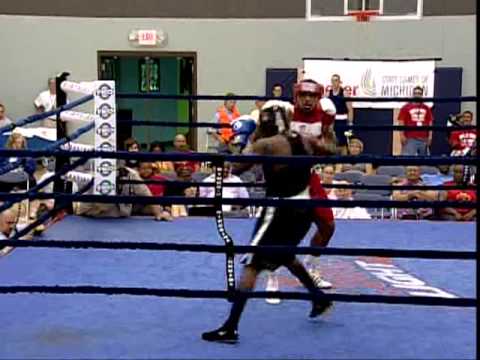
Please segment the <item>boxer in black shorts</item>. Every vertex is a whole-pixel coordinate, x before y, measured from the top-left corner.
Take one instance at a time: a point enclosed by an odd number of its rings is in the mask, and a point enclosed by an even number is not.
[[[306,139],[297,134],[289,132],[289,120],[282,107],[272,107],[261,111],[259,125],[253,136],[253,142],[243,153],[263,155],[286,156],[297,156],[313,154],[313,148]],[[252,240],[251,245],[284,245],[297,246],[306,235],[313,221],[313,209],[283,206],[277,207],[265,207],[256,225]],[[290,272],[297,277],[313,296],[313,302],[310,317],[315,317],[326,312],[332,305],[323,292],[315,286],[314,282],[301,262],[296,258],[295,254],[277,253],[270,253],[248,254],[241,260],[245,265],[241,277],[238,290],[246,292],[254,289],[257,277],[262,270],[274,270],[282,265],[287,267]],[[309,198],[310,164],[264,164],[263,168],[266,185],[266,197],[281,198]],[[247,300],[245,296],[239,296],[234,300],[229,317],[219,329],[202,334],[202,340],[235,343],[238,339],[238,324]],[[234,165],[234,171],[239,173],[246,170],[253,165],[243,163]],[[244,126],[240,124],[232,124],[233,132],[241,132],[242,128],[251,128],[251,124]],[[243,133],[245,144],[250,134]]]

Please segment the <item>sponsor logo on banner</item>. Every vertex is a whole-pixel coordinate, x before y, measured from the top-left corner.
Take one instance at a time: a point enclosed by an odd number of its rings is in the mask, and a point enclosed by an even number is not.
[[[115,170],[114,164],[110,161],[109,160],[105,160],[104,162],[103,160],[97,168],[97,171],[103,176],[107,177],[112,174]]]
[[[104,84],[100,86],[96,93],[102,100],[108,100],[113,94],[113,90],[108,84]]]
[[[361,82],[360,86],[361,90],[366,96],[375,97],[377,96],[375,81],[374,77],[372,74],[372,70],[373,69],[369,68],[362,74],[361,81]]]
[[[96,81],[95,86],[94,97],[96,118],[95,125],[95,150],[102,151],[112,152],[116,150],[116,121],[115,98],[115,83],[112,81]],[[116,165],[117,163],[115,159],[95,159],[94,170],[95,168],[94,189],[94,193],[104,195],[115,195],[116,191]]]
[[[115,190],[115,186],[111,181],[107,180],[102,180],[95,188],[96,191],[101,195],[111,195]]]
[[[311,78],[325,86],[327,93],[331,88],[331,78],[334,73],[340,75],[345,95],[355,97],[393,97],[408,98],[413,96],[413,89],[417,86],[421,86],[424,90],[424,97],[434,97],[435,64],[434,60],[388,61],[372,61],[338,60],[304,59],[304,78]],[[405,102],[355,102],[351,104],[357,108],[400,108]]]
[[[114,134],[114,127],[110,124],[106,122],[104,123],[103,123],[97,128],[96,132],[99,136],[103,138],[107,138]]]

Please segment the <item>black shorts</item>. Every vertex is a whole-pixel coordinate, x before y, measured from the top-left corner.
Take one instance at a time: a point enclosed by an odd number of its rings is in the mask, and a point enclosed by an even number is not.
[[[347,139],[344,133],[347,131],[347,120],[341,120],[335,119],[334,124],[334,129],[337,141],[337,146],[346,146],[347,144]]]
[[[261,216],[257,221],[252,237],[251,245],[257,246],[297,246],[301,242],[308,232],[312,223],[312,213],[311,209],[287,207],[268,207],[263,209]],[[291,263],[295,258],[295,254],[285,253],[260,253],[245,256],[243,263],[254,267],[259,270],[267,269],[272,271],[283,265]]]

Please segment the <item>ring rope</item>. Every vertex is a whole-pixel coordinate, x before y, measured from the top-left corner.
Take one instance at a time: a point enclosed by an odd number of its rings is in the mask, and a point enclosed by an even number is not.
[[[264,198],[224,198],[221,203],[225,205],[260,206],[285,206],[310,208],[323,207],[340,207],[349,208],[358,206],[370,208],[408,208],[412,209],[425,208],[438,208],[453,207],[469,209],[475,209],[477,204],[473,202],[449,201],[409,201],[387,200],[340,200],[318,199],[286,199]],[[181,196],[166,196],[162,197],[140,196],[118,195],[113,196],[103,195],[83,195],[52,193],[38,193],[27,196],[23,193],[0,193],[0,201],[11,200],[15,200],[19,201],[26,198],[35,199],[52,199],[93,203],[115,204],[120,203],[152,205],[167,205],[171,204],[188,205],[217,205],[217,199],[202,197],[192,198]]]
[[[83,104],[93,99],[93,95],[88,95],[71,102],[56,109],[46,112],[29,116],[21,119],[13,123],[0,128],[0,134],[14,129],[17,127],[19,127],[36,122],[37,121],[42,120],[53,115],[57,115],[66,110],[69,110],[75,107]]]
[[[212,95],[176,95],[153,93],[116,93],[116,99],[154,99],[187,100],[272,100],[272,96],[252,96],[236,95],[232,96]],[[384,97],[380,98],[358,97],[344,97],[345,101],[350,102],[427,102],[444,103],[477,102],[477,96],[464,96],[460,97],[430,97],[414,98]],[[276,98],[276,100],[291,101],[294,99],[287,97],[280,98]]]
[[[326,184],[322,183],[322,187],[326,188],[339,189],[364,190],[451,190],[455,189],[462,190],[475,190],[477,189],[476,185],[469,184],[465,185],[461,184],[449,185],[374,185],[352,184]],[[198,187],[215,187],[216,185],[210,182],[201,182],[195,181],[189,182],[165,179],[165,180],[150,179],[140,180],[119,179],[116,183],[123,184],[154,184],[179,185],[188,185]],[[264,187],[266,186],[265,182],[246,182],[242,183],[223,183],[223,187]]]
[[[0,246],[8,246],[30,248],[80,249],[136,250],[159,251],[198,252],[202,252],[218,254],[223,254],[228,250],[235,254],[257,253],[262,254],[288,254],[307,255],[352,256],[356,257],[360,256],[377,257],[400,258],[432,259],[439,260],[476,260],[477,253],[473,251],[425,250],[372,248],[340,248],[330,247],[326,248],[314,247],[272,246],[265,246],[237,245],[230,247],[226,245],[194,244],[165,243],[151,242],[96,241],[92,240],[84,241],[52,240],[37,240],[33,242],[29,241],[15,240],[0,240]]]
[[[79,166],[84,164],[88,160],[82,159],[78,159],[71,164],[68,164],[62,168],[62,169],[46,179],[39,183],[28,191],[23,193],[27,199],[29,198],[40,190],[48,185],[53,182],[61,178],[65,174]],[[0,206],[0,212],[2,212],[15,204],[15,202],[6,202]]]
[[[448,131],[465,130],[472,130],[477,128],[473,125],[445,126],[438,125],[424,126],[388,125],[334,125],[339,129],[369,131],[381,131],[390,130],[394,131],[415,130],[423,131],[424,130]],[[180,128],[232,128],[231,124],[224,123],[202,122],[195,122],[183,123],[164,121],[131,120],[118,120],[117,122],[122,125],[143,126],[173,127]]]
[[[0,294],[34,293],[51,294],[73,294],[118,295],[148,296],[165,297],[221,299],[231,296],[228,291],[220,290],[201,290],[179,289],[159,289],[136,287],[113,287],[91,286],[85,285],[81,286],[42,286],[0,286]],[[477,307],[477,299],[473,298],[451,298],[420,296],[400,296],[372,295],[358,294],[358,295],[335,293],[326,293],[324,297],[332,301],[341,302],[374,303],[437,306],[464,307]],[[235,296],[250,298],[268,298],[272,297],[293,300],[313,300],[312,294],[299,292],[243,292],[236,290]]]
[[[21,230],[17,231],[11,238],[14,242],[15,241],[26,235],[33,230],[38,226],[43,224],[58,213],[58,212],[64,208],[64,206],[56,203],[53,209],[50,210],[41,215],[41,216]],[[94,182],[92,180],[78,191],[77,194],[83,193],[89,190],[93,186]]]
[[[320,164],[337,164],[346,163],[350,164],[369,163],[380,165],[450,165],[455,164],[476,165],[478,160],[477,156],[457,157],[433,156],[429,157],[411,156],[387,156],[371,155],[349,156],[278,156],[256,155],[232,155],[205,153],[157,153],[135,152],[120,151],[116,152],[102,151],[74,151],[52,150],[22,150],[0,149],[0,157],[31,157],[54,156],[63,156],[97,158],[124,159],[146,161],[190,161],[205,162],[220,161],[244,163],[261,163],[288,164],[292,163],[299,164],[308,164],[313,165]]]
[[[78,129],[69,136],[53,143],[47,146],[43,151],[57,151],[60,147],[73,140],[79,137],[83,134],[93,129],[95,125],[92,121],[92,123]],[[17,160],[16,162],[10,163],[0,169],[0,175],[2,175],[17,168],[22,165],[22,160]],[[35,157],[34,155],[30,157]],[[35,150],[32,151],[35,152]],[[29,151],[31,150],[26,150]]]

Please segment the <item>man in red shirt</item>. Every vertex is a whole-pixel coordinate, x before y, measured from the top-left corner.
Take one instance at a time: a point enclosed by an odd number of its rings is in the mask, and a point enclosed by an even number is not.
[[[466,130],[456,130],[451,133],[449,138],[449,142],[452,151],[451,156],[462,156],[469,152],[473,145],[476,143],[477,133],[476,129],[468,129]],[[470,111],[464,111],[462,114],[460,124],[458,125],[465,126],[471,126],[473,122],[473,113]]]
[[[445,208],[440,210],[440,216],[442,220],[461,221],[472,221],[476,220],[476,209],[462,208]],[[454,201],[477,202],[476,190],[468,190],[452,189],[442,193],[441,200]],[[455,165],[453,169],[453,181],[449,181],[444,183],[445,186],[456,186],[464,184],[464,165]]]
[[[432,140],[432,131],[412,131],[401,131],[400,136],[402,147],[402,155],[407,155],[414,156],[418,155],[423,156],[428,155]],[[431,126],[433,123],[433,115],[431,110],[428,106],[421,102],[413,102],[405,105],[401,108],[398,118],[399,125],[412,126]],[[416,86],[413,90],[413,97],[419,99],[423,97],[423,88],[420,86]]]

